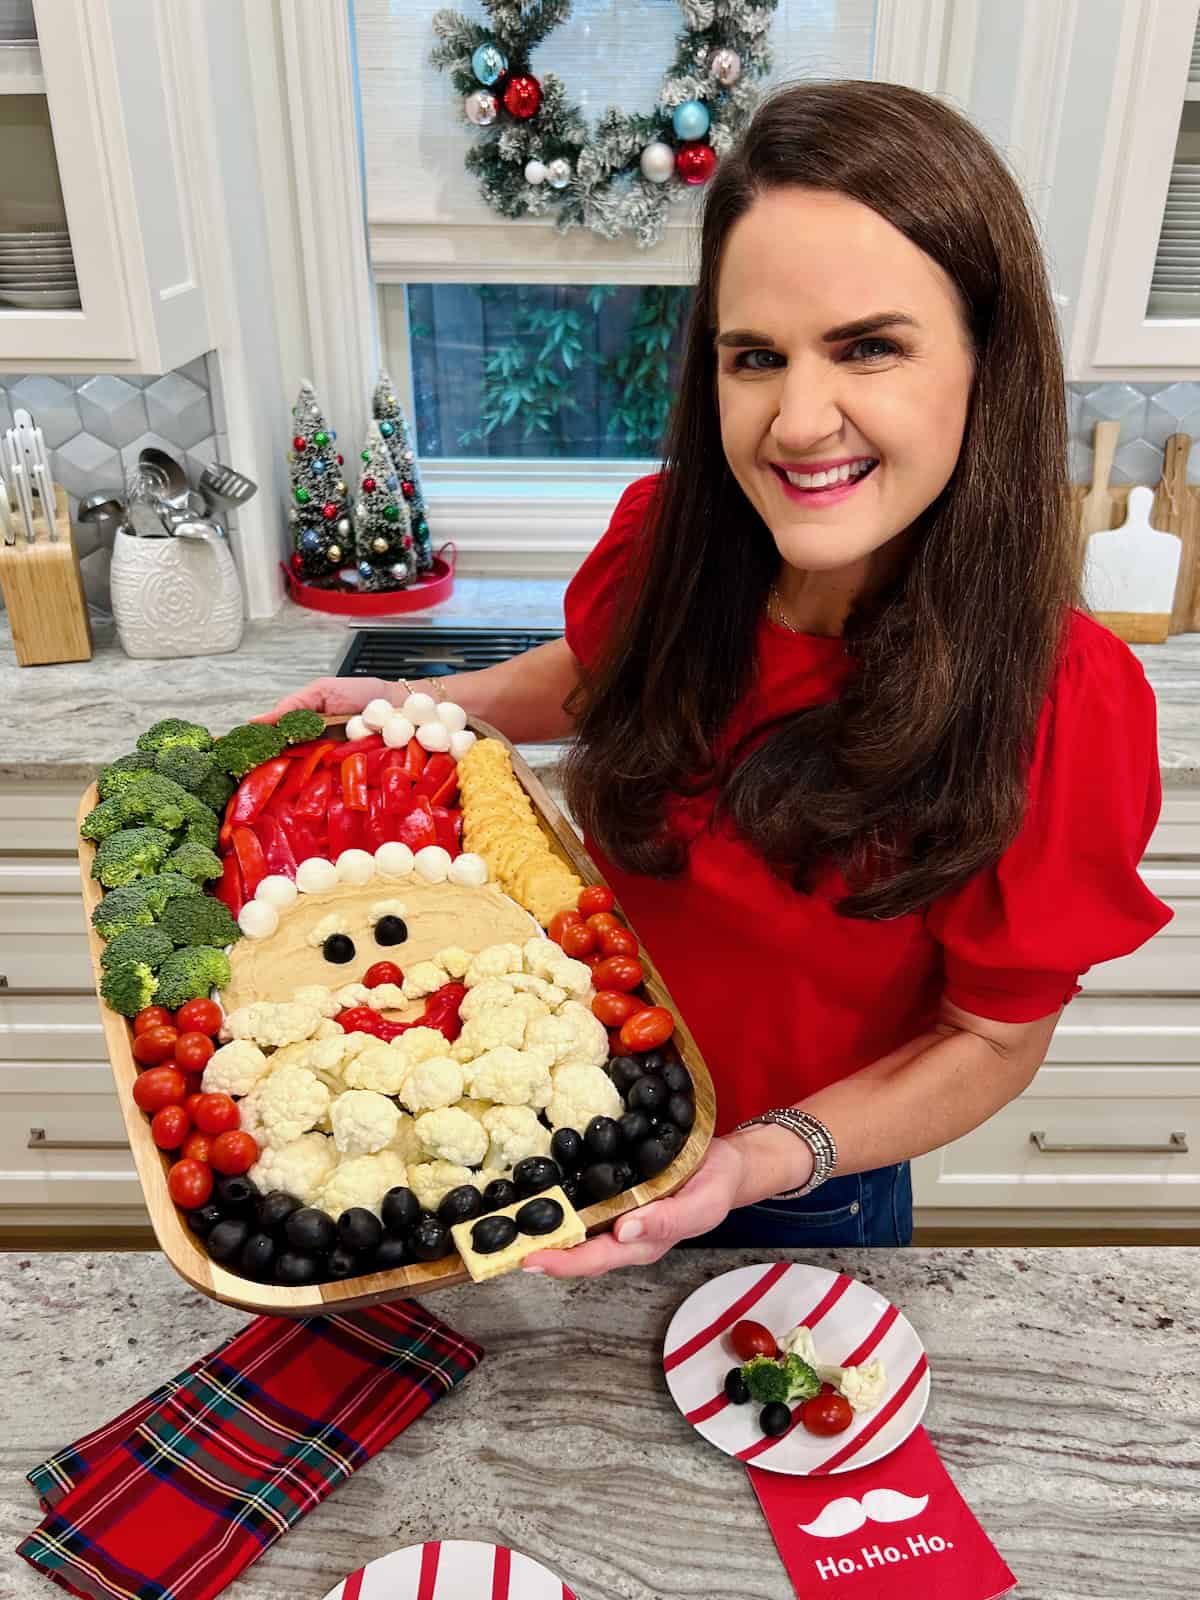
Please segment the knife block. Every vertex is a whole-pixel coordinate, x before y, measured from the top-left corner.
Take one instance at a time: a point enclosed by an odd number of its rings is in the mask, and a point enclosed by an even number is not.
[[[53,542],[40,500],[35,499],[34,540],[31,544],[19,535],[14,545],[0,544],[0,588],[9,617],[17,662],[20,666],[89,660],[93,652],[89,615],[69,515],[66,491],[56,484],[55,535]]]

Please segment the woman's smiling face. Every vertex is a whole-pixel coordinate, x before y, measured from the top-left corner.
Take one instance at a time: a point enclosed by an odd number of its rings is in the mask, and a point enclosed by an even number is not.
[[[731,229],[721,259],[718,296],[717,386],[723,449],[733,474],[771,532],[784,563],[803,572],[826,575],[853,568],[865,579],[872,555],[912,525],[947,485],[959,457],[974,372],[973,354],[959,294],[942,268],[874,210],[838,193],[789,186],[762,194]]]

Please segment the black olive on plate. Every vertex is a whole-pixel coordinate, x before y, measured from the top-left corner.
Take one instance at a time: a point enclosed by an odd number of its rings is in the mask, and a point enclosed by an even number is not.
[[[509,1180],[501,1178],[490,1181],[483,1191],[483,1204],[485,1211],[495,1211],[514,1205],[520,1197],[515,1185]]]
[[[352,1207],[342,1213],[337,1222],[338,1241],[340,1246],[351,1252],[363,1254],[369,1254],[377,1248],[383,1236],[383,1228],[379,1219],[369,1210],[363,1207]]]
[[[487,1216],[480,1219],[471,1230],[471,1246],[480,1254],[492,1254],[504,1249],[518,1237],[518,1227],[510,1216]]]
[[[657,1076],[648,1074],[640,1078],[631,1088],[627,1097],[628,1109],[654,1113],[659,1112],[664,1108],[669,1097],[669,1092],[664,1081]]]
[[[382,1219],[386,1228],[395,1233],[402,1233],[415,1224],[420,1216],[420,1205],[412,1190],[402,1185],[389,1190],[384,1196],[381,1207]]]
[[[389,914],[380,918],[374,925],[374,934],[376,943],[382,946],[393,946],[406,942],[408,935],[407,925],[401,917]]]
[[[672,1094],[680,1093],[691,1094],[692,1086],[690,1076],[682,1063],[675,1061],[668,1061],[662,1069],[661,1076]]]
[[[621,1140],[620,1127],[614,1119],[606,1116],[596,1116],[589,1121],[584,1133],[584,1143],[587,1154],[593,1159],[608,1160],[615,1156],[620,1146]]]
[[[770,1438],[779,1437],[789,1430],[792,1420],[792,1415],[789,1406],[781,1402],[771,1402],[763,1407],[758,1420],[763,1433]]]
[[[640,1053],[640,1059],[645,1073],[660,1073],[668,1061],[668,1057],[660,1048]]]
[[[637,1147],[634,1158],[638,1173],[645,1179],[653,1178],[671,1164],[673,1155],[657,1137],[646,1140]]]
[[[579,1132],[573,1128],[565,1127],[555,1131],[551,1140],[550,1151],[552,1157],[563,1169],[576,1169],[584,1158],[584,1142]]]
[[[260,1231],[250,1234],[245,1241],[238,1258],[238,1264],[241,1271],[252,1278],[265,1281],[271,1277],[277,1254],[277,1243],[269,1233]]]
[[[333,933],[326,938],[322,946],[322,953],[326,961],[340,965],[347,964],[355,958],[356,948],[353,940],[347,935],[340,933]]]
[[[654,1133],[654,1137],[670,1154],[672,1158],[681,1150],[686,1142],[686,1135],[674,1124],[670,1122],[662,1122]]]
[[[563,1207],[556,1201],[543,1196],[527,1201],[517,1212],[514,1219],[518,1230],[525,1235],[538,1236],[551,1233],[561,1226],[564,1218]]]
[[[636,1185],[637,1177],[633,1168],[627,1161],[621,1160],[614,1164],[613,1171],[618,1193]]]
[[[232,1261],[242,1249],[251,1231],[248,1223],[243,1218],[226,1218],[216,1223],[205,1238],[209,1255],[219,1262]]]
[[[448,1227],[480,1216],[485,1208],[480,1191],[472,1185],[466,1184],[450,1190],[443,1198],[437,1208],[438,1219]]]
[[[450,1253],[454,1245],[448,1229],[437,1217],[423,1216],[408,1236],[409,1251],[414,1259],[422,1262],[440,1259]]]
[[[278,1283],[290,1286],[299,1286],[314,1283],[318,1277],[318,1263],[315,1256],[299,1251],[285,1251],[275,1262],[275,1279]]]
[[[289,1216],[301,1208],[302,1203],[298,1198],[283,1191],[275,1190],[261,1197],[256,1206],[256,1220],[259,1228],[270,1233],[282,1229]]]
[[[665,1109],[665,1114],[668,1120],[685,1133],[690,1132],[695,1120],[695,1105],[690,1096],[680,1093],[674,1093],[669,1096]]]
[[[741,1366],[734,1366],[727,1373],[723,1385],[725,1396],[732,1404],[739,1405],[747,1403],[750,1398],[750,1393],[743,1376]]]
[[[329,1253],[326,1263],[327,1276],[334,1280],[343,1280],[357,1275],[361,1270],[359,1257],[344,1244],[340,1243]]]
[[[530,1156],[517,1163],[513,1169],[512,1179],[520,1196],[525,1197],[555,1186],[561,1182],[562,1174],[558,1164],[548,1157]]]
[[[285,1227],[286,1240],[293,1250],[314,1255],[324,1254],[333,1248],[337,1240],[337,1229],[332,1216],[314,1207],[303,1207],[288,1218]]]
[[[218,1206],[210,1202],[203,1206],[186,1212],[185,1217],[188,1226],[193,1232],[202,1237],[206,1235],[221,1218],[221,1212]]]
[[[560,1186],[566,1198],[572,1206],[578,1208],[581,1201],[581,1188],[578,1174],[569,1174],[563,1178]]]
[[[611,1162],[595,1162],[582,1170],[580,1174],[580,1185],[583,1196],[589,1204],[607,1199],[619,1192],[621,1186],[617,1178],[616,1169]]]
[[[644,1073],[646,1069],[640,1059],[628,1056],[612,1058],[608,1064],[608,1073],[611,1080],[623,1097],[627,1096],[631,1087]]]
[[[618,1124],[622,1140],[627,1147],[634,1148],[651,1135],[651,1120],[644,1111],[628,1111],[620,1118]]]
[[[225,1217],[250,1217],[254,1214],[259,1196],[258,1188],[247,1176],[218,1176],[215,1181],[213,1200]]]
[[[412,1258],[404,1240],[394,1235],[385,1235],[375,1251],[370,1264],[371,1270],[378,1271],[390,1270],[404,1266]]]

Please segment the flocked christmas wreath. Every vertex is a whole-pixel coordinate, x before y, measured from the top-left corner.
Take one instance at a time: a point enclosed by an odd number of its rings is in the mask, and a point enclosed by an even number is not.
[[[466,154],[466,168],[478,175],[484,200],[505,217],[554,216],[560,233],[580,224],[612,240],[630,232],[643,249],[654,245],[661,236],[670,204],[689,187],[705,183],[747,122],[758,97],[753,83],[770,69],[767,38],[777,0],[679,0],[684,22],[654,110],[646,116],[608,108],[592,130],[556,75],[533,76],[530,60],[535,47],[569,16],[572,0],[484,0],[490,27],[446,9],[436,12],[432,24],[440,42],[431,54],[434,65],[449,70],[467,120],[481,130],[481,138]]]

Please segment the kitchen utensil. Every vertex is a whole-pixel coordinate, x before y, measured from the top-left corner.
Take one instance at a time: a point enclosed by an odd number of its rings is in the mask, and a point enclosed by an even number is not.
[[[192,531],[180,537],[147,502],[137,502],[129,508],[133,532],[118,531],[114,539],[110,583],[112,609],[122,647],[134,659],[166,659],[221,654],[238,648],[243,634],[243,605],[240,583],[228,544],[209,523],[185,522],[179,525]],[[149,536],[150,525],[158,531]]]
[[[148,481],[157,481],[160,486],[160,497],[169,507],[183,509],[190,489],[184,469],[171,455],[155,447],[145,447],[139,454],[138,467]]]
[[[1156,496],[1149,488],[1138,484],[1130,490],[1125,525],[1093,534],[1088,542],[1084,575],[1084,596],[1100,622],[1129,642],[1162,643],[1168,635],[1182,551],[1180,538],[1152,527],[1149,516]]]
[[[64,489],[51,485],[48,495],[30,503],[30,535],[23,540],[0,544],[0,587],[9,616],[17,661],[20,666],[91,659],[92,645],[87,605],[69,519],[68,498]],[[17,477],[28,497],[28,484],[23,467],[11,467],[9,475]]]
[[[123,519],[125,511],[124,505],[115,493],[101,491],[84,497],[79,503],[76,515],[76,521],[83,524],[116,525]]]
[[[1093,480],[1080,510],[1080,563],[1085,559],[1087,544],[1091,535],[1112,526],[1112,510],[1109,489],[1109,479],[1120,429],[1119,421],[1103,421],[1097,423],[1094,430]]]
[[[215,461],[205,464],[200,481],[200,492],[219,505],[234,506],[244,504],[257,492],[257,485],[246,476],[223,464]]]

